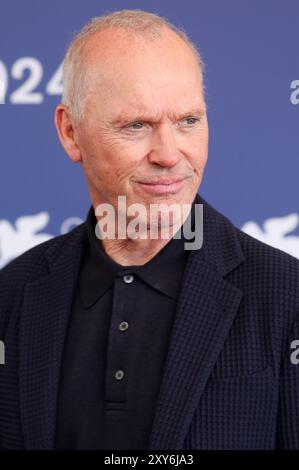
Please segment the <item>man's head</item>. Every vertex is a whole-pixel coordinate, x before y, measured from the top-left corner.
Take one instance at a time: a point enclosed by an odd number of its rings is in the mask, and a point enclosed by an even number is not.
[[[208,128],[203,80],[203,64],[197,51],[185,34],[157,15],[137,10],[125,10],[95,19],[81,31],[69,47],[64,64],[64,88],[63,103],[56,108],[55,122],[62,144],[72,160],[82,165],[94,207],[102,203],[109,203],[116,207],[118,195],[126,196],[127,204],[142,203],[147,209],[151,203],[183,204],[192,203],[201,181],[208,154]],[[164,184],[177,179],[182,181],[172,185]],[[162,185],[149,185],[159,180]]]

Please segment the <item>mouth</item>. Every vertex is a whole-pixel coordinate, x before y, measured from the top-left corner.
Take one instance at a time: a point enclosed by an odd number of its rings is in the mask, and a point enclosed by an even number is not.
[[[181,190],[185,184],[186,178],[179,177],[181,178],[162,178],[149,181],[136,181],[137,185],[144,191],[151,194],[161,195],[170,194],[174,194]]]

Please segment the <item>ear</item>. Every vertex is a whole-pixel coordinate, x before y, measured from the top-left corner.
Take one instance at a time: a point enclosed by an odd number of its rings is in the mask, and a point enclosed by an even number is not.
[[[77,163],[82,161],[81,153],[76,141],[75,137],[74,122],[68,107],[60,103],[55,110],[55,116],[54,118],[55,124],[60,141],[66,152],[68,154],[72,161]]]

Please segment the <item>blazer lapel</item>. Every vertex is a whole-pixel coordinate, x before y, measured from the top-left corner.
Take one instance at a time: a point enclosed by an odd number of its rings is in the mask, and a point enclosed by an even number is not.
[[[51,245],[46,254],[50,272],[46,275],[26,285],[24,295],[20,323],[20,396],[21,418],[26,449],[53,449],[54,445],[58,385],[64,344],[74,288],[79,268],[83,245],[82,238],[85,234],[85,226],[82,224],[66,237],[63,245],[60,238],[55,244]]]
[[[184,274],[182,287],[164,369],[152,430],[148,444],[148,449],[155,450],[161,450],[182,449],[192,418],[211,372],[228,334],[243,295],[242,291],[222,277],[245,260],[236,234],[236,230],[229,221],[210,206],[199,195],[196,201],[203,204],[204,229],[203,234],[203,247],[199,250],[191,251]]]

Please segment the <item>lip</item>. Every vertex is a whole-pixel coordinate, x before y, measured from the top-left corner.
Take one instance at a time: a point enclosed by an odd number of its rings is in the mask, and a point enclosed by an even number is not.
[[[158,179],[153,182],[148,183],[146,182],[142,182],[136,181],[139,187],[140,187],[146,192],[153,194],[163,195],[168,194],[173,194],[178,192],[183,186],[186,178],[167,179],[163,178],[164,179]]]

